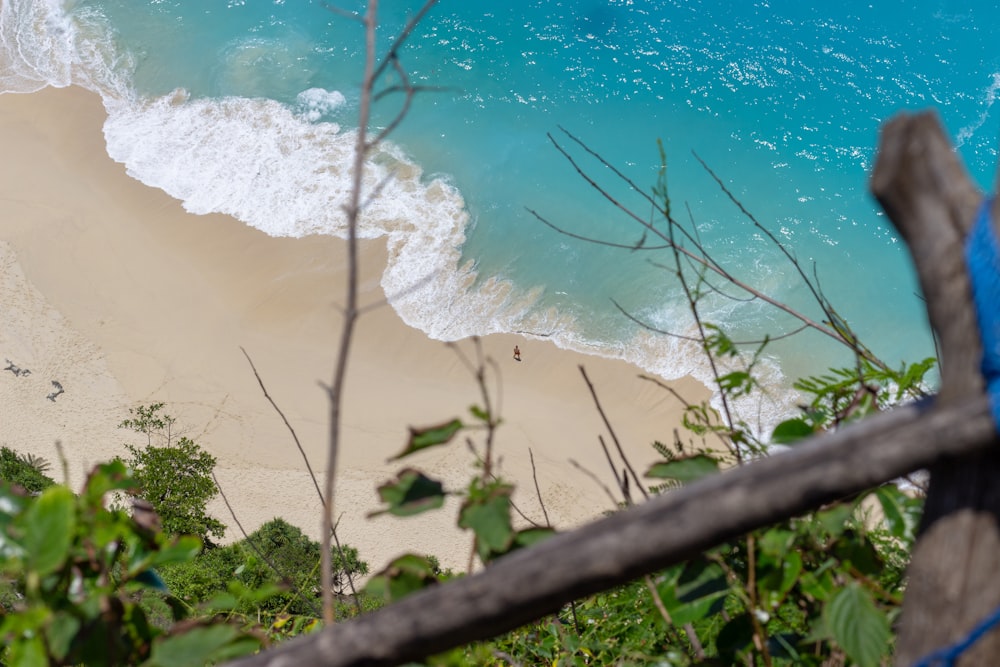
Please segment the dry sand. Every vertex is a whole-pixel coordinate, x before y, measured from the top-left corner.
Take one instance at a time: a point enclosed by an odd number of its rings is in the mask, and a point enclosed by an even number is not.
[[[131,179],[106,154],[101,128],[105,115],[98,97],[73,88],[0,98],[0,356],[32,371],[27,377],[0,371],[0,443],[59,462],[55,442],[63,444],[71,486],[78,489],[90,465],[123,453],[130,434],[115,427],[134,405],[163,401],[185,433],[217,458],[217,476],[243,528],[249,531],[278,515],[318,537],[321,502],[290,435],[260,390],[240,347],[250,353],[269,391],[296,430],[315,472],[324,474],[328,407],[320,383],[330,380],[340,324],[336,303],[342,298],[344,242],[331,238],[275,239],[222,215],[193,216],[167,195]],[[425,469],[458,491],[473,472],[473,457],[462,443],[421,453],[400,463],[386,460],[404,446],[408,427],[467,416],[469,405],[480,402],[476,382],[453,350],[407,326],[385,305],[362,317],[350,365],[336,497],[341,540],[357,547],[375,570],[405,550],[436,554],[446,566],[464,567],[471,539],[456,529],[457,497],[440,510],[415,519],[365,518],[378,504],[375,487],[408,464]],[[547,342],[515,336],[490,336],[482,340],[483,350],[498,363],[499,375],[491,379],[505,420],[497,435],[501,474],[517,484],[515,503],[531,520],[545,521],[532,480],[529,451],[533,452],[542,496],[551,523],[564,528],[591,519],[611,506],[600,485],[568,462],[573,458],[610,488],[614,483],[597,438],[601,433],[610,442],[577,366],[586,365],[626,451],[639,469],[655,458],[650,442],[670,439],[682,408],[677,400],[637,375],[640,370],[626,363],[564,351]],[[363,302],[376,303],[383,297],[378,281],[386,256],[382,242],[363,244]],[[706,389],[692,380],[673,384],[694,402],[707,398]],[[222,501],[210,508],[229,528],[227,540],[241,537]],[[51,402],[52,380],[60,382],[66,391]],[[476,356],[472,341],[458,343],[469,358]],[[523,350],[520,364],[511,357],[515,343]]]

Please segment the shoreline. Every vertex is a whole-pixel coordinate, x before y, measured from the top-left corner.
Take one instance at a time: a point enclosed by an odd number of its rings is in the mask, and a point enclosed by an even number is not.
[[[0,140],[8,153],[0,172],[0,309],[0,356],[33,371],[29,377],[0,374],[0,397],[11,416],[0,423],[0,444],[48,458],[54,479],[62,481],[54,441],[64,444],[71,487],[77,490],[89,465],[123,453],[128,434],[115,428],[133,406],[163,401],[185,434],[217,458],[216,476],[247,533],[277,515],[318,537],[321,505],[291,437],[261,391],[241,348],[251,357],[268,390],[292,424],[319,479],[323,475],[328,411],[320,383],[330,381],[340,323],[336,302],[342,299],[344,242],[333,237],[272,238],[225,215],[193,216],[166,194],[137,182],[106,155],[101,127],[106,116],[97,96],[78,88],[48,89],[36,93],[0,95]],[[468,416],[468,405],[481,402],[473,375],[449,346],[405,325],[388,305],[369,310],[360,320],[349,366],[336,496],[340,540],[357,548],[374,572],[405,550],[436,554],[444,567],[464,568],[470,539],[455,527],[458,499],[450,497],[445,509],[404,520],[365,517],[379,506],[375,487],[410,464],[444,480],[447,489],[458,492],[475,470],[472,455],[458,441],[391,464],[385,461],[404,447],[408,428]],[[482,348],[496,363],[504,423],[497,432],[500,474],[517,485],[513,502],[533,520],[544,521],[533,483],[536,474],[548,515],[559,529],[576,525],[613,508],[602,488],[568,461],[572,458],[611,488],[615,484],[596,437],[605,430],[577,366],[584,365],[633,464],[638,470],[657,457],[650,443],[671,440],[684,408],[664,391],[638,378],[639,369],[625,362],[566,351],[548,342],[509,333],[482,337]],[[384,298],[379,282],[387,258],[384,239],[361,242],[361,304],[377,304]],[[669,382],[693,403],[708,399],[708,390],[691,378]],[[241,537],[220,498],[209,507],[228,526],[226,542]],[[55,401],[45,400],[54,379],[66,389]],[[456,343],[468,358],[476,355],[471,341]],[[514,344],[523,352],[520,364],[511,358]]]

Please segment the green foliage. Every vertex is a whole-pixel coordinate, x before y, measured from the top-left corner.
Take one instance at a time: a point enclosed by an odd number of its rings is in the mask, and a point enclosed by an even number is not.
[[[321,548],[318,542],[309,538],[297,527],[280,518],[275,518],[260,527],[239,544],[248,555],[246,567],[239,573],[241,578],[249,587],[255,587],[267,582],[281,583],[299,591],[299,595],[312,596],[319,601]],[[357,549],[348,545],[343,545],[332,554],[332,580],[336,594],[344,594],[348,588],[347,577],[355,578],[368,573],[368,564],[360,559]],[[291,593],[286,593],[276,598],[268,608],[277,609],[281,606],[291,613],[306,613],[306,608],[300,604],[301,597],[296,601],[291,600]],[[277,566],[280,575],[275,573],[267,561]]]
[[[377,488],[382,501],[388,504],[387,508],[370,513],[369,518],[387,513],[402,517],[415,515],[428,510],[440,508],[444,503],[446,493],[441,482],[431,479],[418,470],[412,469],[405,469],[399,473],[396,481],[386,483]]]
[[[429,557],[412,554],[405,554],[394,560],[385,568],[370,579],[366,585],[365,592],[373,597],[386,603],[401,599],[413,593],[438,583],[437,569],[433,561]]]
[[[475,554],[484,565],[512,551],[530,546],[554,534],[553,528],[538,526],[517,530],[511,516],[513,487],[492,474],[492,451],[494,434],[501,421],[491,408],[491,398],[486,386],[486,362],[477,338],[474,342],[479,359],[479,368],[473,368],[456,347],[456,352],[468,365],[479,385],[483,405],[470,405],[471,424],[455,418],[427,428],[411,428],[408,442],[396,459],[411,455],[429,447],[445,445],[453,441],[460,433],[485,432],[483,454],[474,463],[481,472],[472,477],[464,492],[447,492],[439,481],[430,478],[416,468],[407,468],[399,472],[396,479],[378,486],[378,493],[386,507],[369,514],[373,516],[388,514],[405,517],[442,507],[448,494],[464,496],[457,522],[460,528],[471,531]],[[435,556],[405,554],[395,559],[368,581],[365,588],[365,595],[382,603],[391,603],[449,577],[450,573],[443,573]],[[475,451],[475,445],[470,437],[467,444]]]
[[[693,454],[688,456],[674,457],[669,460],[655,463],[646,471],[646,477],[657,479],[673,480],[684,483],[691,482],[711,474],[719,472],[719,462],[713,457],[706,454]]]
[[[409,440],[403,450],[393,458],[400,459],[421,450],[431,447],[448,443],[464,426],[463,422],[456,418],[444,423],[419,429],[411,427]]]
[[[864,417],[876,411],[884,409],[907,398],[917,398],[924,395],[926,387],[926,376],[936,365],[935,358],[927,358],[915,364],[902,364],[897,371],[884,365],[876,364],[868,358],[859,358],[855,367],[830,369],[825,373],[801,379],[794,383],[795,388],[811,396],[808,413],[813,424],[825,422],[834,425]]]
[[[429,660],[432,665],[517,664],[591,665],[596,664],[718,665],[755,664],[820,666],[834,664],[866,666],[884,664],[892,652],[892,624],[899,612],[904,574],[923,501],[887,484],[854,498],[752,533],[652,576],[649,585],[639,581],[580,601],[551,620],[533,624],[487,643],[469,646]],[[898,396],[915,395],[930,363],[890,372],[869,365],[870,376],[838,372],[809,381],[819,400],[776,428],[774,441],[787,444],[831,428],[864,407],[858,402],[848,411],[838,397],[869,392],[872,408],[888,405]],[[646,476],[667,483],[653,489],[665,492],[734,464],[728,452],[685,452],[676,441],[674,450],[659,442],[653,446],[664,459],[650,466]],[[484,532],[494,526],[490,519],[503,513],[487,511],[509,496],[509,490],[472,485],[465,508],[481,497]],[[687,406],[697,435],[739,433],[720,423],[718,414],[705,406]],[[875,524],[862,509],[868,498],[877,502],[885,518]],[[501,543],[511,535],[499,530],[488,538]],[[714,344],[725,352],[725,338],[720,335]],[[882,381],[880,388],[862,383]]]
[[[193,537],[171,538],[138,525],[123,511],[105,508],[108,494],[130,488],[133,483],[120,461],[95,467],[79,497],[62,486],[50,486],[36,497],[22,496],[8,483],[0,484],[0,564],[4,577],[17,593],[0,608],[0,634],[4,647],[1,660],[7,665],[174,665],[183,656],[184,664],[203,664],[259,650],[262,640],[254,634],[210,618],[191,623],[182,604],[170,604],[172,614],[166,629],[151,623],[139,601],[144,593],[162,594],[163,584],[156,570],[194,558],[201,544]]]
[[[566,606],[556,615],[525,626],[490,642],[470,645],[430,659],[425,664],[437,666],[505,665],[514,664],[537,665],[686,665],[686,641],[676,625],[668,625],[656,611],[653,596],[643,582],[633,582],[578,601],[572,606]]]
[[[826,625],[835,640],[860,667],[878,667],[889,650],[890,628],[886,615],[878,609],[870,591],[855,582],[839,590],[824,608]]]
[[[274,518],[243,539],[233,544],[206,550],[196,560],[163,569],[163,579],[175,596],[194,606],[209,601],[242,615],[275,623],[285,618],[279,627],[290,631],[288,617],[316,618],[320,616],[321,556],[319,543],[309,538],[297,527],[280,518]],[[346,594],[348,588],[347,577],[358,577],[367,574],[368,566],[353,547],[342,544],[342,549],[333,553],[333,582],[338,595]],[[266,595],[247,595],[253,591],[266,591]]]
[[[44,459],[30,454],[20,455],[4,445],[0,450],[0,479],[9,483],[21,486],[30,493],[38,493],[54,484],[54,481],[45,474],[49,467],[48,462]]]
[[[816,428],[805,419],[801,418],[786,420],[776,426],[772,434],[772,443],[777,444],[788,445],[806,439],[811,436],[816,432]]]
[[[212,477],[216,459],[187,437],[181,437],[174,443],[168,431],[162,434],[166,442],[163,446],[148,444],[141,448],[127,443],[126,448],[130,455],[124,462],[131,469],[137,490],[132,494],[148,501],[159,516],[165,531],[170,534],[195,535],[207,542],[224,536],[225,524],[207,514],[207,503],[219,493]],[[133,419],[123,421],[120,426],[145,434],[150,438],[175,423],[174,418],[161,413],[162,402],[146,407],[141,406],[135,410]]]
[[[458,523],[459,527],[472,530],[476,538],[475,542],[477,553],[485,564],[496,555],[506,553],[512,546],[514,539],[514,530],[511,524],[510,509],[510,497],[514,488],[510,485],[495,481],[484,484],[479,478],[474,478],[468,488],[466,500],[461,508]]]

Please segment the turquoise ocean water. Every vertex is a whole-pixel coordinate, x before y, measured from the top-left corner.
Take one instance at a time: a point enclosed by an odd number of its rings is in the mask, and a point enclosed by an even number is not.
[[[653,333],[621,314],[613,300],[645,324],[679,333],[690,333],[690,318],[676,281],[662,268],[672,256],[582,243],[540,224],[529,208],[573,233],[636,244],[643,230],[595,193],[551,143],[548,133],[573,150],[590,173],[645,218],[647,206],[560,132],[572,132],[648,191],[660,165],[656,141],[664,141],[674,213],[695,220],[704,245],[738,277],[821,318],[778,251],[745,219],[693,157],[696,151],[748,209],[793,251],[841,313],[886,361],[914,360],[934,353],[906,253],[866,190],[880,124],[898,111],[935,107],[977,182],[989,189],[997,156],[1000,55],[991,39],[1000,11],[988,1],[902,0],[808,4],[790,0],[514,0],[504,3],[440,0],[400,56],[413,83],[425,87],[407,120],[371,162],[369,185],[388,183],[364,215],[363,236],[386,236],[392,258],[382,282],[404,320],[439,339],[517,330],[545,336],[562,346],[627,359],[666,377],[706,373],[697,351],[683,341]],[[77,84],[101,93],[109,115],[104,129],[109,153],[137,179],[168,191],[194,213],[223,212],[274,235],[338,234],[353,142],[363,42],[359,25],[310,0],[2,0],[0,7],[0,91],[29,93],[42,87]],[[740,338],[790,330],[789,320],[759,303],[714,299],[703,315]],[[804,334],[775,347],[771,383],[846,360],[819,335]],[[380,36],[385,46],[421,3],[413,0],[384,0]],[[386,123],[398,107],[392,96],[378,106],[376,123]],[[339,6],[361,12],[363,3],[343,2]]]

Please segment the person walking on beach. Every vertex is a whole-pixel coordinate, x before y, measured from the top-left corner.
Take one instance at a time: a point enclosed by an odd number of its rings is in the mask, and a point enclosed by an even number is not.
[[[517,361],[521,361],[520,351],[519,347],[515,344],[513,354],[513,358]]]

